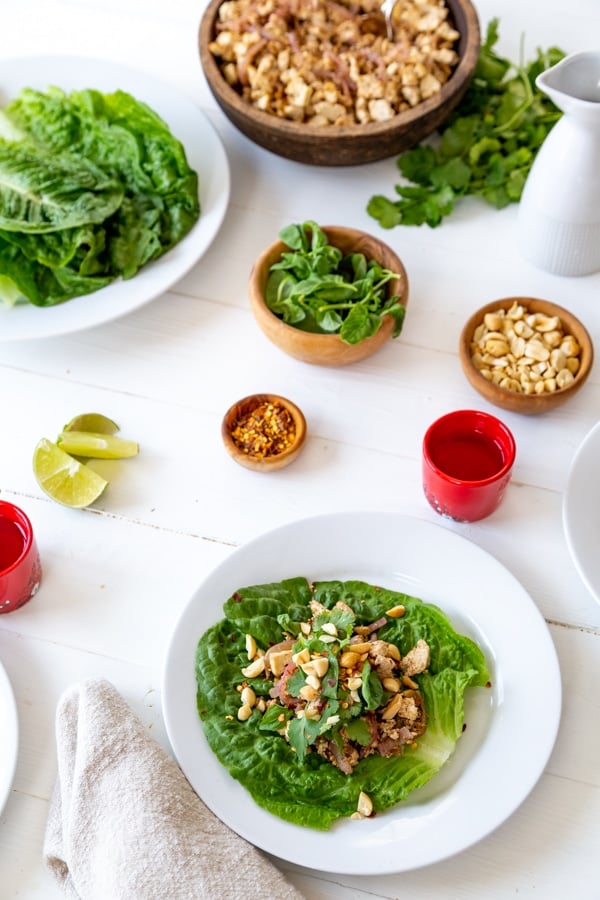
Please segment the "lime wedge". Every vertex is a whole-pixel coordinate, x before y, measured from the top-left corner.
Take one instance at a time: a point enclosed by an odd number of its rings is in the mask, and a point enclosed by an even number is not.
[[[57,442],[61,449],[67,453],[82,457],[89,457],[99,459],[117,459],[133,457],[139,453],[139,446],[137,442],[105,434],[80,431],[63,431],[59,436]]]
[[[68,423],[64,426],[63,431],[77,431],[113,435],[120,430],[118,425],[111,419],[99,413],[84,413],[76,416]]]
[[[33,470],[38,483],[43,491],[54,500],[68,507],[81,508],[88,506],[100,496],[108,482],[87,466],[74,459],[55,444],[46,439],[42,439],[35,448],[33,459]]]

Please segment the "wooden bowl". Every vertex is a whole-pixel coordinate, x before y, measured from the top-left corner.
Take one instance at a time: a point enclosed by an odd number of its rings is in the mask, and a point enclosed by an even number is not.
[[[480,31],[477,13],[469,0],[446,0],[452,22],[460,34],[457,50],[460,59],[451,76],[436,95],[386,121],[344,126],[318,126],[286,120],[260,110],[250,104],[225,79],[209,47],[216,34],[215,27],[222,0],[211,0],[202,18],[199,31],[199,50],[201,62],[208,85],[221,109],[236,127],[252,141],[278,155],[307,164],[327,166],[346,166],[366,163],[390,157],[414,146],[441,126],[463,96],[474,73],[480,50]]]
[[[258,258],[251,271],[248,288],[251,308],[259,326],[267,337],[284,352],[306,363],[333,367],[351,364],[371,355],[392,337],[394,326],[393,316],[386,315],[377,333],[356,344],[345,343],[337,334],[321,334],[307,332],[285,323],[267,307],[265,300],[265,290],[271,265],[280,259],[284,251],[288,249],[282,241],[278,240],[266,248]],[[345,254],[352,252],[362,253],[369,259],[375,259],[385,268],[398,274],[400,278],[391,280],[388,285],[388,296],[399,295],[401,304],[406,307],[408,300],[408,278],[402,262],[390,247],[375,237],[358,230],[341,226],[321,226],[331,244],[337,247]]]
[[[241,399],[229,408],[222,421],[221,431],[224,444],[231,457],[240,465],[256,471],[273,471],[287,466],[296,458],[303,448],[306,437],[306,422],[302,411],[291,401],[276,394],[258,393]],[[266,404],[270,404],[286,411],[293,421],[293,436],[287,448],[271,455],[258,455],[243,449],[233,437],[237,425],[245,420],[247,416]]]
[[[490,302],[475,312],[466,323],[460,336],[459,353],[463,369],[470,384],[491,403],[508,411],[532,415],[546,412],[560,406],[577,393],[588,378],[593,362],[594,352],[591,337],[580,320],[567,310],[553,303],[541,299],[525,297],[510,297]],[[558,317],[565,335],[573,336],[580,348],[578,369],[568,384],[551,391],[546,390],[542,393],[522,393],[492,382],[483,375],[473,360],[475,330],[484,322],[485,316],[500,309],[508,311],[514,303],[524,307],[527,316],[537,313],[550,318]],[[500,363],[497,367],[504,369],[502,352],[499,357]],[[497,344],[497,353],[502,350]]]

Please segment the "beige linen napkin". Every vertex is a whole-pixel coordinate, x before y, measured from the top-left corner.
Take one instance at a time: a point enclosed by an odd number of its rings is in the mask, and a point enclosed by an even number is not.
[[[286,900],[302,900],[302,896],[261,852],[223,825],[197,797],[174,760],[168,756],[130,709],[111,683],[101,679],[90,679],[68,689],[59,701],[56,717],[58,775],[47,824],[44,848],[45,862],[71,900],[239,900],[262,896]]]

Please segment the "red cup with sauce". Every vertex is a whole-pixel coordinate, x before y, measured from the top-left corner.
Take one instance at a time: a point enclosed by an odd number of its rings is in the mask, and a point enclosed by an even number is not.
[[[422,471],[425,496],[432,507],[439,514],[460,522],[473,522],[489,516],[501,502],[510,478],[516,455],[516,445],[513,435],[504,423],[490,414],[474,410],[457,410],[439,418],[429,427],[424,437]]]
[[[20,508],[6,501],[0,501],[0,614],[11,612],[28,602],[38,590],[41,579],[41,564],[38,550],[30,520]]]

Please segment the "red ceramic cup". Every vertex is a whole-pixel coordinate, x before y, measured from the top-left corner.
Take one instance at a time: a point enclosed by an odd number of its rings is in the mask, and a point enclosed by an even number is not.
[[[488,516],[499,506],[509,481],[516,454],[516,445],[513,435],[504,423],[490,414],[473,410],[458,410],[441,417],[428,428],[423,440],[423,487],[428,502],[437,513],[460,522],[473,522]]]
[[[0,501],[0,613],[6,613],[16,609],[28,602],[38,590],[41,578],[41,567],[39,554],[30,521],[23,511],[11,503]]]

